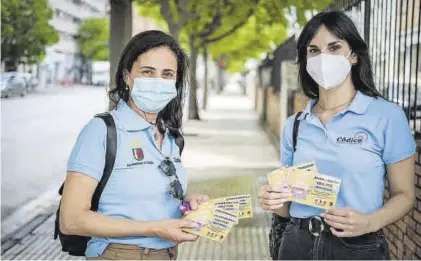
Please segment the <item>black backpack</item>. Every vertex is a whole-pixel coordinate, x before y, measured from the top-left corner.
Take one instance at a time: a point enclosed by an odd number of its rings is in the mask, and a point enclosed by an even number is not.
[[[101,118],[105,122],[107,129],[105,164],[103,174],[100,181],[97,186],[92,197],[91,206],[90,210],[96,212],[98,209],[99,201],[102,193],[111,175],[114,166],[117,150],[117,137],[116,126],[112,115],[107,112],[105,113],[95,115],[95,117]],[[59,223],[60,217],[60,204],[59,206],[56,215],[54,237],[55,240],[59,236],[63,252],[68,252],[69,255],[76,256],[85,256],[85,252],[87,247],[87,244],[91,237],[74,235],[66,235],[61,232]],[[184,145],[184,139],[180,132],[177,130],[178,134],[175,138],[175,142],[179,148],[181,156]],[[62,195],[64,186],[64,181],[58,192],[60,196]]]
[[[272,215],[272,220],[271,229],[269,235],[269,246],[270,254],[273,260],[278,260],[278,254],[282,239],[283,233],[290,219],[285,217],[282,217],[274,213]],[[293,150],[295,153],[296,149],[298,133],[300,122],[298,119],[303,112],[301,111],[296,114],[294,121],[292,137],[293,145]]]

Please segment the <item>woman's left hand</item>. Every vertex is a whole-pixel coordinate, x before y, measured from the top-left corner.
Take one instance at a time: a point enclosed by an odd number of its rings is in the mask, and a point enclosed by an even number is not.
[[[354,237],[369,233],[374,231],[372,226],[372,222],[368,215],[358,212],[348,207],[345,208],[328,210],[327,213],[320,214],[322,218],[324,218],[325,222],[331,226],[331,230],[334,235],[338,237]]]
[[[209,200],[209,197],[207,195],[203,195],[191,194],[193,195],[188,195],[185,199],[183,203],[185,203],[188,205],[188,209],[185,210],[187,211],[183,211],[183,209],[181,210],[185,213],[183,214],[186,214],[191,211],[197,210],[200,204]],[[185,205],[183,204],[181,207],[182,207]]]

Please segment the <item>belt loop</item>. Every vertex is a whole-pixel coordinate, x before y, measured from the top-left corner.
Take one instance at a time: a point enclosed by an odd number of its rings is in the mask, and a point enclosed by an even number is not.
[[[297,218],[291,218],[292,224],[293,224],[299,227],[300,228],[302,227],[302,223],[303,219]]]
[[[171,248],[168,248],[166,249],[170,259],[171,261],[173,259],[174,255],[172,252]]]

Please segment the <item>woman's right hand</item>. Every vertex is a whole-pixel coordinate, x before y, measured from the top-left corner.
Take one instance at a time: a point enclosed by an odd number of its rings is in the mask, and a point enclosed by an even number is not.
[[[288,201],[288,197],[292,195],[289,187],[288,184],[281,184],[273,185],[265,184],[260,187],[259,197],[260,201],[260,205],[264,210],[269,211],[274,211],[278,209],[283,207],[286,202]]]
[[[186,228],[198,228],[198,224],[188,220],[178,220],[172,219],[174,220],[164,220],[157,222],[155,229],[155,234],[159,237],[167,240],[176,242],[178,244],[184,242],[192,242],[197,240],[198,236],[190,233],[185,232],[181,229]]]

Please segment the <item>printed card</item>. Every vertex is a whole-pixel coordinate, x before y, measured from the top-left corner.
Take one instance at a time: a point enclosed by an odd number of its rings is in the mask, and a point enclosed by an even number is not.
[[[319,208],[326,209],[335,208],[337,197],[341,183],[341,179],[335,177],[319,174],[314,161],[286,168],[279,169],[267,174],[269,184],[278,184],[287,183],[291,189],[292,195],[289,200],[295,202]]]
[[[251,195],[247,194],[245,195],[241,195],[216,199],[215,203],[227,202],[228,203],[237,203],[239,206],[239,219],[253,218],[253,212],[251,199]]]
[[[337,197],[342,179],[318,173],[305,171],[296,169],[298,170],[293,170],[291,175],[288,180],[288,183],[291,189],[292,193],[291,201],[319,208],[326,209],[330,209],[336,206]]]
[[[183,231],[190,233],[222,243],[235,225],[239,223],[239,219],[253,217],[251,199],[251,195],[239,195],[237,196],[233,196],[209,200],[199,205],[199,208],[195,211],[190,212],[183,218],[196,222],[199,226],[199,228],[185,228]]]
[[[218,216],[222,216],[230,220],[233,224],[234,225],[239,223],[239,217],[238,204],[237,207],[235,211],[232,211],[220,208],[215,208],[213,212],[214,213],[214,217]]]
[[[211,221],[208,225],[204,226],[198,233],[192,232],[192,233],[211,240],[221,243],[223,243],[225,239],[231,231],[231,227],[228,226],[221,222],[217,221]]]
[[[309,171],[314,172],[318,172],[316,165],[314,161],[310,161],[312,162],[308,162],[301,164],[286,168],[281,168],[267,174],[267,179],[268,177],[269,184],[280,184],[284,182],[287,178],[289,173],[292,169],[296,169]]]

